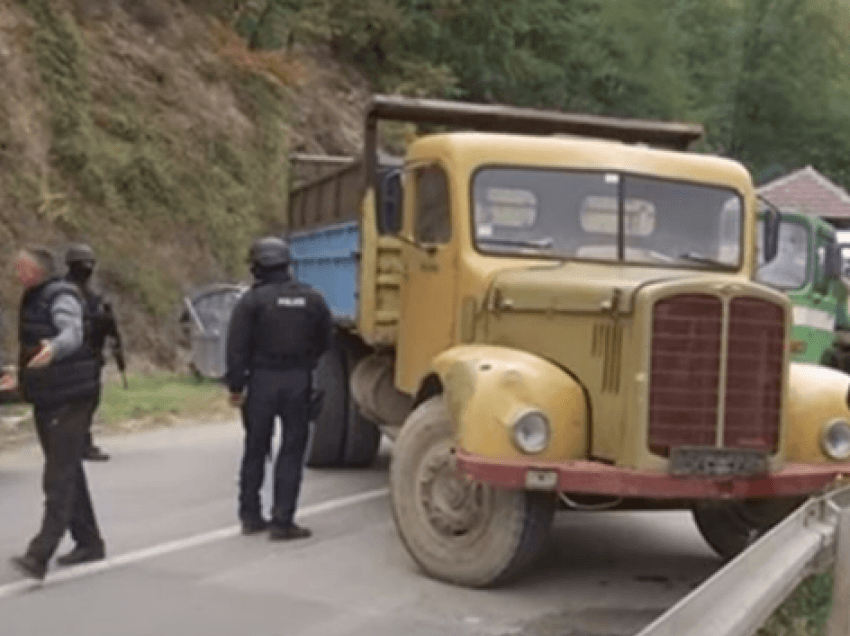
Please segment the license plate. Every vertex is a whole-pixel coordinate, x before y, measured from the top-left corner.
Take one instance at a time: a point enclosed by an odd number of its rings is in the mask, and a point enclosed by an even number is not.
[[[676,447],[671,449],[669,468],[671,475],[691,475],[721,477],[726,476],[751,476],[763,474],[769,472],[768,455],[762,452],[744,449],[728,449],[693,447]]]

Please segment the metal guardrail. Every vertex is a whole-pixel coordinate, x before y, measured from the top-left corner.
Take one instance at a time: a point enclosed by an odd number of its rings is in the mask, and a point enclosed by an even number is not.
[[[835,558],[835,577],[833,605],[826,636],[850,636],[850,486],[844,486],[830,493],[809,500],[776,527],[716,573],[703,584],[644,629],[636,636],[753,636],[775,610],[805,578]]]

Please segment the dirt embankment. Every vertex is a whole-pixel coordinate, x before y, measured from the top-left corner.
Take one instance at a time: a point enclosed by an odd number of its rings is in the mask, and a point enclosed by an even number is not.
[[[60,251],[70,241],[90,241],[100,257],[97,284],[114,300],[130,350],[159,365],[174,366],[179,304],[183,293],[211,281],[245,277],[244,257],[248,242],[259,233],[282,230],[287,190],[287,154],[293,151],[340,154],[354,153],[360,146],[362,113],[369,91],[365,81],[318,50],[252,52],[231,28],[204,11],[205,2],[153,0],[16,0],[0,4],[0,234],[6,263],[17,245],[39,243]],[[5,320],[4,351],[14,350],[14,314],[20,291],[8,266],[0,269],[0,301]]]

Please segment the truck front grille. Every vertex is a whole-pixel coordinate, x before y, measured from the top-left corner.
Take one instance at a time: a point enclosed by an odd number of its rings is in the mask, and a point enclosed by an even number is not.
[[[725,404],[724,446],[735,448],[747,448],[774,453],[778,448],[785,332],[784,313],[782,307],[766,301],[752,298],[736,298],[731,301],[728,343],[727,378]]]
[[[648,445],[651,452],[666,456],[674,446],[717,446],[775,452],[778,448],[785,327],[783,308],[771,302],[749,297],[738,297],[725,304],[720,298],[706,294],[684,294],[662,300],[655,304],[653,319],[649,403]],[[723,348],[724,320],[728,347]],[[724,363],[726,382],[724,387],[721,380]]]
[[[689,294],[662,300],[656,304],[653,323],[650,389],[649,443],[651,452],[666,455],[670,447],[682,445],[711,445],[715,444],[719,400],[718,395],[723,314],[722,302],[717,298],[709,295]]]

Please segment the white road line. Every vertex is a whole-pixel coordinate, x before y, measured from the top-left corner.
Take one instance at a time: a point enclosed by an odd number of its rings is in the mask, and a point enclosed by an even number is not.
[[[50,584],[82,578],[98,573],[184,550],[202,546],[240,535],[240,525],[234,525],[217,530],[167,542],[93,563],[78,566],[48,573],[47,579],[43,582],[38,582],[28,579],[0,586],[0,599],[5,598],[42,587]],[[388,494],[388,488],[380,488],[307,506],[298,510],[297,517],[302,518],[313,516],[382,497]]]

